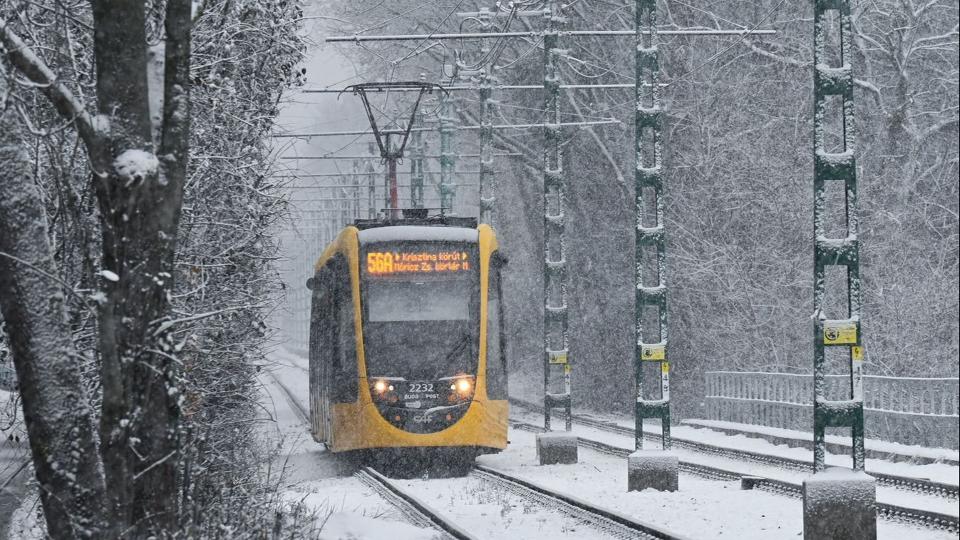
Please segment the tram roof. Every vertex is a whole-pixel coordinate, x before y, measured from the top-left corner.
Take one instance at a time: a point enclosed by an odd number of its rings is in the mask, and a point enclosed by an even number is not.
[[[399,241],[431,241],[468,242],[477,243],[479,236],[478,230],[474,228],[443,226],[400,225],[396,226],[383,226],[358,231],[358,240],[361,245],[372,243]]]

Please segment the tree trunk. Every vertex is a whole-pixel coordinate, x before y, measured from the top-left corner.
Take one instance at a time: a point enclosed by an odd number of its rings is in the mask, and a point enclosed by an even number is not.
[[[45,93],[60,114],[75,125],[88,152],[100,213],[102,241],[101,301],[98,306],[102,401],[99,435],[109,527],[104,537],[138,536],[173,531],[177,524],[177,475],[179,460],[180,393],[177,385],[179,369],[169,316],[169,295],[173,288],[173,262],[187,166],[190,122],[189,79],[192,0],[166,1],[164,96],[150,96],[144,2],[130,0],[92,0],[98,116],[91,115],[54,74],[0,19],[0,37],[13,64]],[[164,106],[159,141],[155,140],[149,105],[152,99]]]
[[[78,368],[78,355],[73,343],[65,309],[65,295],[68,289],[55,277],[58,273],[48,239],[44,209],[31,179],[31,164],[23,149],[19,125],[13,108],[0,103],[0,307],[8,329],[10,346],[16,370],[35,471],[49,535],[54,538],[99,537],[103,526],[104,481],[94,429],[94,415],[83,387]],[[0,69],[0,96],[6,95],[6,79]]]
[[[177,522],[177,475],[179,460],[178,432],[180,420],[179,365],[174,356],[176,347],[168,333],[169,292],[173,289],[173,264],[188,156],[189,116],[190,0],[169,0],[166,6],[163,118],[160,141],[154,142],[148,102],[158,96],[150,96],[147,81],[147,48],[143,3],[109,0],[94,1],[98,104],[101,111],[109,111],[111,147],[102,153],[111,156],[112,163],[93,163],[94,169],[103,171],[96,182],[103,236],[103,268],[116,274],[116,279],[103,282],[108,300],[100,306],[102,376],[104,395],[100,431],[112,508],[136,531],[173,531]],[[94,148],[90,156],[101,154]]]

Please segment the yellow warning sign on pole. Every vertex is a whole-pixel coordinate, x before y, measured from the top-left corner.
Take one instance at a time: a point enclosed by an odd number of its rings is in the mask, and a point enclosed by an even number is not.
[[[823,324],[823,339],[824,345],[852,345],[857,343],[857,324],[851,321],[825,321]]]
[[[642,345],[641,352],[641,358],[645,361],[661,361],[665,360],[665,346],[662,344],[655,344],[653,345]]]

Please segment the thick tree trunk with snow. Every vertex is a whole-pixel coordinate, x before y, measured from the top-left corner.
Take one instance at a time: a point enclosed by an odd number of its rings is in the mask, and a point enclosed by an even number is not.
[[[173,262],[186,167],[189,131],[188,86],[190,38],[190,2],[180,0],[167,3],[163,114],[159,149],[153,140],[149,101],[147,77],[147,46],[143,4],[108,1],[94,2],[95,42],[98,69],[97,88],[99,108],[109,121],[111,147],[102,154],[111,156],[112,163],[104,163],[95,185],[101,212],[104,269],[113,273],[103,286],[107,299],[100,307],[103,404],[100,432],[111,507],[121,517],[117,525],[133,525],[136,530],[173,530],[177,516],[178,429],[180,416],[177,363],[173,355],[175,348],[163,325],[169,311],[169,294],[173,287]],[[101,155],[100,149],[91,149],[91,156]]]
[[[65,308],[65,286],[58,281],[52,250],[48,240],[43,205],[31,180],[32,170],[19,137],[20,127],[13,108],[0,103],[0,254],[0,309],[7,324],[35,470],[49,534],[54,538],[99,537],[103,518],[104,479],[98,456],[92,411],[77,369],[77,352],[72,341]],[[5,78],[0,74],[0,96],[5,95]]]
[[[110,523],[107,538],[174,530],[177,524],[180,406],[178,348],[170,337],[169,304],[173,283],[173,263],[189,148],[189,71],[191,23],[191,1],[169,0],[166,4],[165,29],[165,66],[162,96],[151,96],[147,79],[148,53],[144,3],[119,0],[92,1],[98,115],[91,115],[57,80],[52,71],[11,32],[0,34],[12,63],[31,80],[40,85],[62,116],[75,123],[89,155],[100,212],[102,243],[101,299],[99,307],[102,408],[100,419],[100,448],[106,487],[106,502]],[[151,98],[162,105],[158,141],[150,114]],[[36,220],[42,219],[43,211],[38,209]]]

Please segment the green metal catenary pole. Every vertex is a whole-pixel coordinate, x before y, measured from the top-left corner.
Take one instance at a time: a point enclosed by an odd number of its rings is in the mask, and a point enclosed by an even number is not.
[[[377,214],[376,191],[376,180],[375,176],[371,174],[368,178],[368,210],[367,214],[368,219],[375,218]],[[368,150],[371,155],[375,155],[375,143],[368,143]],[[374,168],[371,162],[367,162],[366,165],[367,172],[374,172]]]
[[[492,224],[495,197],[492,146],[493,130],[492,126],[493,86],[496,81],[493,75],[493,65],[492,60],[484,67],[479,79],[480,115],[479,153],[480,157],[479,196],[480,223]],[[491,19],[491,12],[483,7],[478,14],[482,31],[490,31],[493,27]],[[484,41],[481,48],[481,52],[484,57],[490,52],[489,41]]]
[[[442,213],[446,214],[453,213],[454,200],[456,188],[454,174],[456,159],[456,153],[454,147],[454,137],[456,132],[457,114],[453,97],[441,92],[440,101],[439,121],[440,143],[440,176],[439,193]]]
[[[426,115],[422,107],[416,111],[414,118],[416,123],[411,130],[411,165],[410,204],[412,208],[424,208],[424,203],[423,190],[425,177],[424,170],[424,163],[426,155],[426,145],[423,131],[416,128],[424,128]],[[421,72],[420,79],[421,84],[426,82],[426,75]]]
[[[861,288],[859,260],[856,165],[854,155],[855,143],[852,69],[850,59],[852,31],[849,0],[814,0],[814,7],[814,263],[814,472],[825,469],[825,436],[827,427],[847,427],[851,428],[853,469],[864,470],[863,353],[861,329]],[[850,383],[848,399],[830,401],[825,396],[825,347],[847,347],[849,352]],[[847,310],[846,319],[829,319],[824,311],[826,287],[825,270],[830,265],[846,266]],[[828,238],[825,223],[827,216],[825,201],[827,182],[842,182],[844,189],[846,235],[842,238]],[[841,105],[842,146],[837,153],[825,147],[829,96],[839,96]],[[830,48],[828,30],[834,24],[838,26],[839,43]],[[830,65],[829,49],[837,49],[831,57],[839,59],[837,65]]]
[[[566,431],[572,430],[571,391],[571,378],[572,364],[569,352],[568,325],[568,313],[566,299],[566,270],[564,245],[565,189],[563,172],[562,135],[559,94],[560,76],[559,62],[565,51],[559,48],[559,32],[565,21],[558,0],[549,0],[546,14],[547,29],[544,33],[544,90],[545,94],[544,203],[544,383],[545,390],[544,403],[545,429],[550,430],[552,408],[562,408],[566,412]],[[551,392],[551,373],[558,367],[562,369],[563,392]]]
[[[635,430],[635,448],[643,448],[643,422],[646,417],[660,419],[662,426],[662,447],[667,450],[671,446],[668,344],[667,295],[662,154],[662,129],[663,115],[660,107],[658,79],[659,75],[655,0],[636,0],[636,46],[635,173],[635,326],[636,336],[634,356],[636,387]],[[644,396],[644,362],[659,363],[660,399],[646,399]],[[644,314],[647,307],[657,308],[657,328],[649,329],[644,327]],[[647,271],[652,271],[653,278],[649,284],[644,280],[648,254],[655,254],[656,262]],[[649,212],[651,205],[655,211]]]
[[[424,180],[424,161],[425,151],[423,133],[420,131],[411,132],[412,141],[411,154],[411,177],[410,192],[411,208],[423,208],[424,204],[423,194]],[[419,110],[416,117],[421,127],[423,125],[424,113]]]

